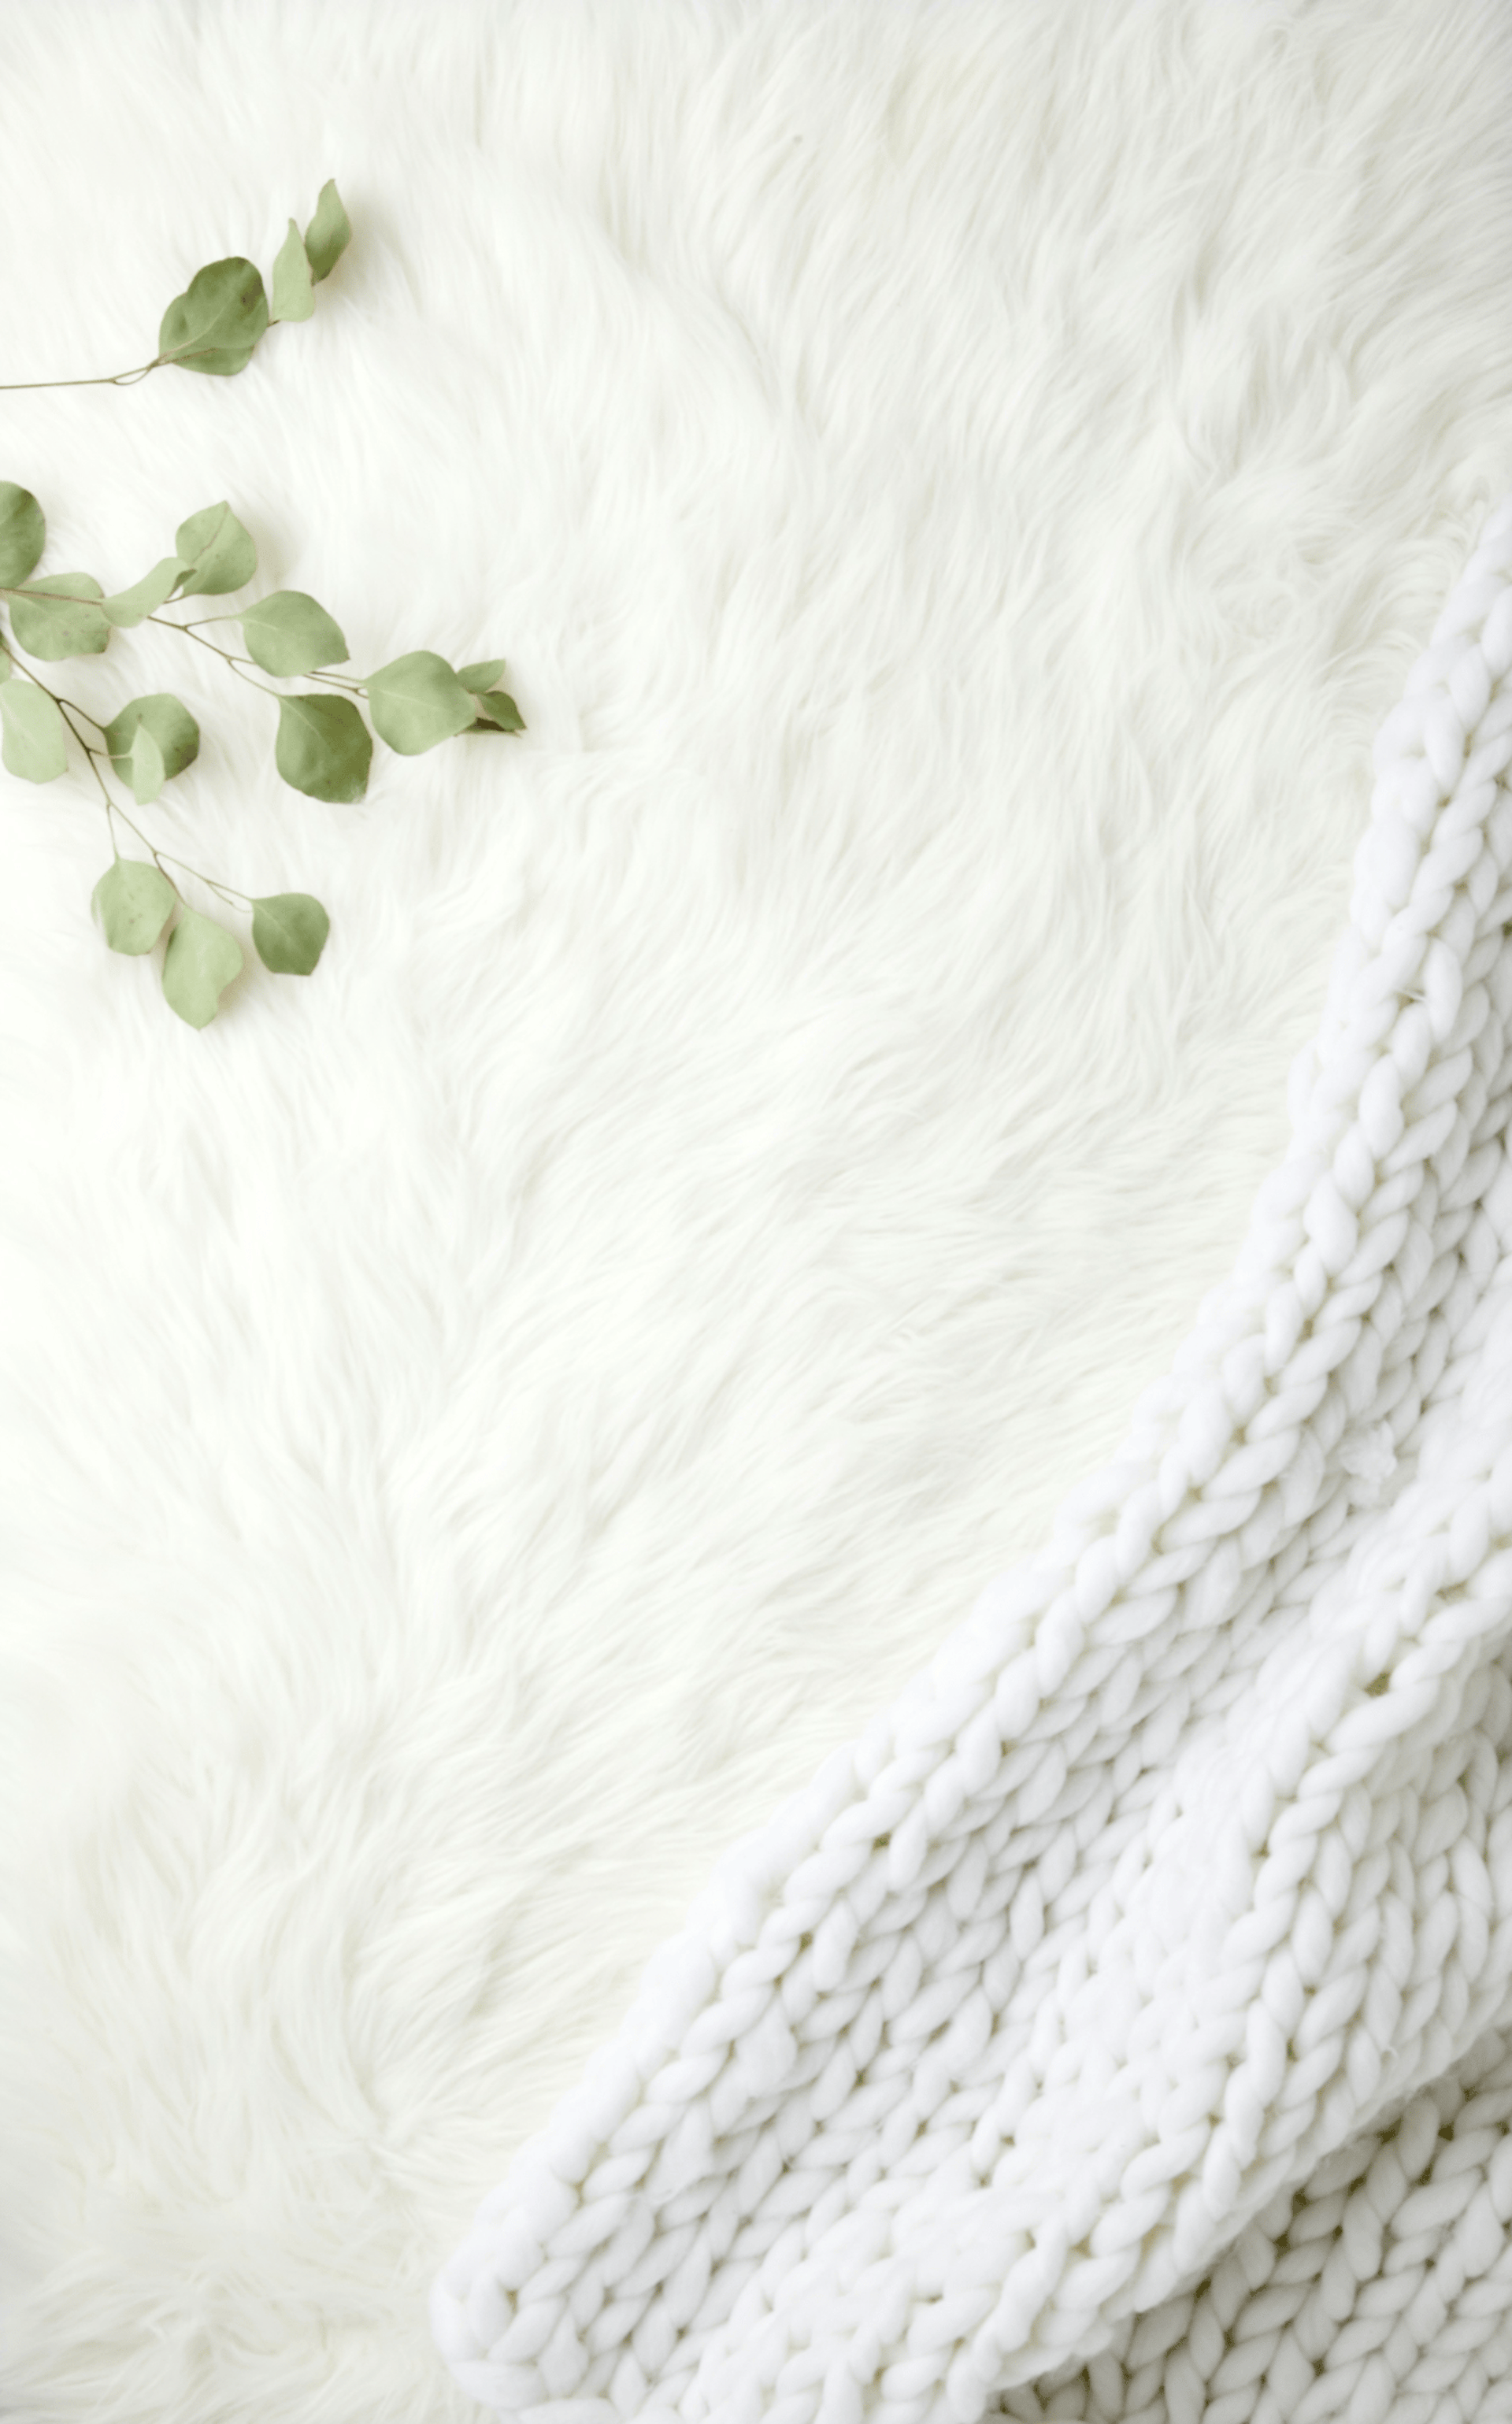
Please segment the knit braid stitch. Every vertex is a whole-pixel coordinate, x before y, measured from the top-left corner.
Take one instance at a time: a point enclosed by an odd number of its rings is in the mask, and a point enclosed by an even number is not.
[[[681,1934],[652,1960],[623,2026],[485,2205],[431,2293],[436,2339],[460,2383],[501,2416],[538,2424],[927,2424],[982,2416],[1290,2424],[1512,2416],[1512,497],[1496,510],[1376,746],[1374,800],[1319,1032],[1289,1073],[1290,1150],[1257,1197],[1242,1252],[1111,1460],[1061,1506],[1048,1551],[993,1581],[925,1673],[719,1867]]]

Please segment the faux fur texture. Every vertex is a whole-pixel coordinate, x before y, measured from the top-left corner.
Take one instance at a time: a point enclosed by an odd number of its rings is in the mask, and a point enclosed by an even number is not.
[[[473,2415],[431,2347],[425,2290],[475,2206],[613,2027],[717,1858],[889,1700],[1122,1434],[1130,1406],[1230,1264],[1255,1188],[1286,1142],[1285,1071],[1316,1022],[1371,788],[1370,743],[1512,467],[1512,23],[1499,1],[927,0],[532,0],[488,7],[5,6],[0,4],[6,379],[69,378],[145,360],[164,305],[204,260],[273,250],[334,173],[356,231],[309,325],[274,330],[245,375],[0,397],[0,463],[49,513],[48,569],[135,580],[193,509],[226,495],[259,539],[261,589],[310,589],[342,622],[358,672],[413,646],[506,659],[528,732],[375,763],[365,804],[325,808],[278,781],[271,705],[148,627],[68,671],[68,693],[101,716],[141,690],[176,688],[202,721],[202,758],[141,821],[165,846],[246,891],[310,888],[331,908],[332,941],[309,981],[248,973],[200,1035],[166,1010],[153,965],[107,954],[87,907],[109,848],[88,782],[0,783],[7,862],[0,957],[4,1846],[4,2402],[16,2424],[424,2424]]]

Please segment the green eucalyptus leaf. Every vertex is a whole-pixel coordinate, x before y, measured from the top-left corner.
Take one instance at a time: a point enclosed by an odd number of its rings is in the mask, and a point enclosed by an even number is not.
[[[524,722],[513,698],[503,692],[490,690],[475,699],[474,704],[478,710],[478,721],[470,728],[513,732],[525,729]]]
[[[164,786],[166,775],[164,754],[146,721],[138,724],[132,737],[128,776],[135,799],[138,805],[146,805],[156,799]]]
[[[248,654],[260,667],[277,676],[298,676],[321,667],[348,661],[349,653],[341,629],[310,595],[294,590],[274,592],[246,609],[240,618]]]
[[[173,886],[158,867],[149,863],[118,857],[98,882],[91,897],[91,907],[101,921],[109,949],[125,954],[141,955],[151,949],[173,910],[177,896]]]
[[[161,756],[164,781],[172,779],[193,762],[199,752],[200,736],[197,722],[185,706],[172,694],[153,694],[135,698],[122,708],[105,729],[103,737],[115,772],[132,784],[138,801],[145,797],[136,788],[135,747],[136,733],[145,726]]]
[[[274,319],[294,322],[309,319],[313,313],[312,279],[310,260],[294,219],[288,220],[288,233],[274,262],[271,302]]]
[[[251,535],[224,500],[189,517],[178,529],[175,538],[176,553],[188,570],[180,593],[182,599],[196,595],[223,595],[242,587],[253,577],[257,566],[256,547]]]
[[[9,600],[13,633],[24,651],[49,662],[104,651],[111,635],[111,626],[101,606],[94,602],[104,596],[100,584],[87,573],[53,575],[29,582],[24,595],[13,595]]]
[[[344,805],[364,797],[372,754],[372,737],[351,699],[345,697],[297,694],[280,698],[276,755],[277,770],[284,781],[306,796]]]
[[[314,282],[320,282],[327,276],[350,240],[352,230],[333,179],[326,181],[320,191],[314,215],[305,231],[304,245]]]
[[[264,965],[272,972],[309,975],[316,966],[329,931],[328,914],[315,898],[297,892],[256,899],[253,902],[252,940]]]
[[[0,684],[11,678],[12,662],[8,650],[0,646]]]
[[[0,587],[13,587],[24,582],[40,560],[45,544],[45,520],[37,500],[29,491],[9,481],[0,481]]]
[[[162,991],[170,1007],[190,1026],[201,1029],[215,1016],[221,994],[245,965],[241,946],[226,927],[199,912],[186,908],[170,934],[163,964]]]
[[[400,754],[420,754],[468,728],[474,717],[474,701],[446,661],[434,651],[419,650],[393,661],[369,677],[367,686],[369,709],[377,735]]]
[[[501,659],[483,662],[457,669],[456,678],[469,693],[482,693],[492,689],[504,670],[505,661]]]
[[[3,729],[0,760],[10,773],[36,783],[49,782],[65,772],[67,765],[67,726],[58,706],[46,692],[28,683],[11,683],[0,692],[0,726]]]
[[[167,601],[187,567],[177,554],[163,558],[133,588],[103,600],[102,610],[113,628],[134,628]]]
[[[253,263],[237,255],[210,263],[196,274],[186,291],[171,302],[162,319],[159,335],[159,358],[186,370],[213,375],[232,375],[245,368],[268,324],[268,304],[261,274]]]

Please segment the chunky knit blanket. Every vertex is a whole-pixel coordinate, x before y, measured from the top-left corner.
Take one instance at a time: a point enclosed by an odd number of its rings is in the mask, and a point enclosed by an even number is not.
[[[1412,2424],[1512,2416],[1512,1178],[1509,1162],[1512,865],[1512,499],[1495,512],[1376,747],[1374,800],[1321,1029],[1291,1069],[1291,1148],[1259,1195],[1239,1258],[1165,1377],[1141,1398],[1122,1451],[1063,1505],[1049,1550],[994,1581],[925,1675],[725,1861],[577,2090],[525,2148],[434,2286],[433,2328],[459,2382],[501,2416],[536,2424],[848,2424],[1014,2416],[1236,2424]]]

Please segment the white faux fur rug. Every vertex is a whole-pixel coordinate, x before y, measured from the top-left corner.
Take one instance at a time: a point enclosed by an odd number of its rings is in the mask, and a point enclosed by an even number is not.
[[[165,305],[202,262],[243,251],[263,265],[334,174],[355,231],[308,325],[274,329],[242,375],[0,395],[0,470],[46,509],[52,569],[134,581],[195,509],[225,496],[258,539],[261,589],[307,589],[338,617],[360,673],[409,648],[506,661],[526,733],[375,759],[365,802],[324,806],[279,781],[270,706],[151,626],[68,669],[68,692],[103,719],[131,694],[176,689],[202,723],[201,758],[141,820],[161,844],[249,892],[314,891],[333,926],[312,979],[246,973],[199,1033],[166,1009],[153,962],[107,953],[88,905],[110,850],[88,777],[0,782],[7,861],[0,975],[5,1979],[0,2250],[6,2424],[423,2424],[475,2415],[432,2346],[426,2290],[475,2207],[617,2023],[717,1859],[891,1699],[1113,1445],[1233,1253],[1287,1131],[1286,1069],[1317,1018],[1371,789],[1370,745],[1512,469],[1512,23],[1498,0],[1050,0],[279,8],[0,4],[0,136],[8,167],[1,379],[72,379],[146,360]]]

